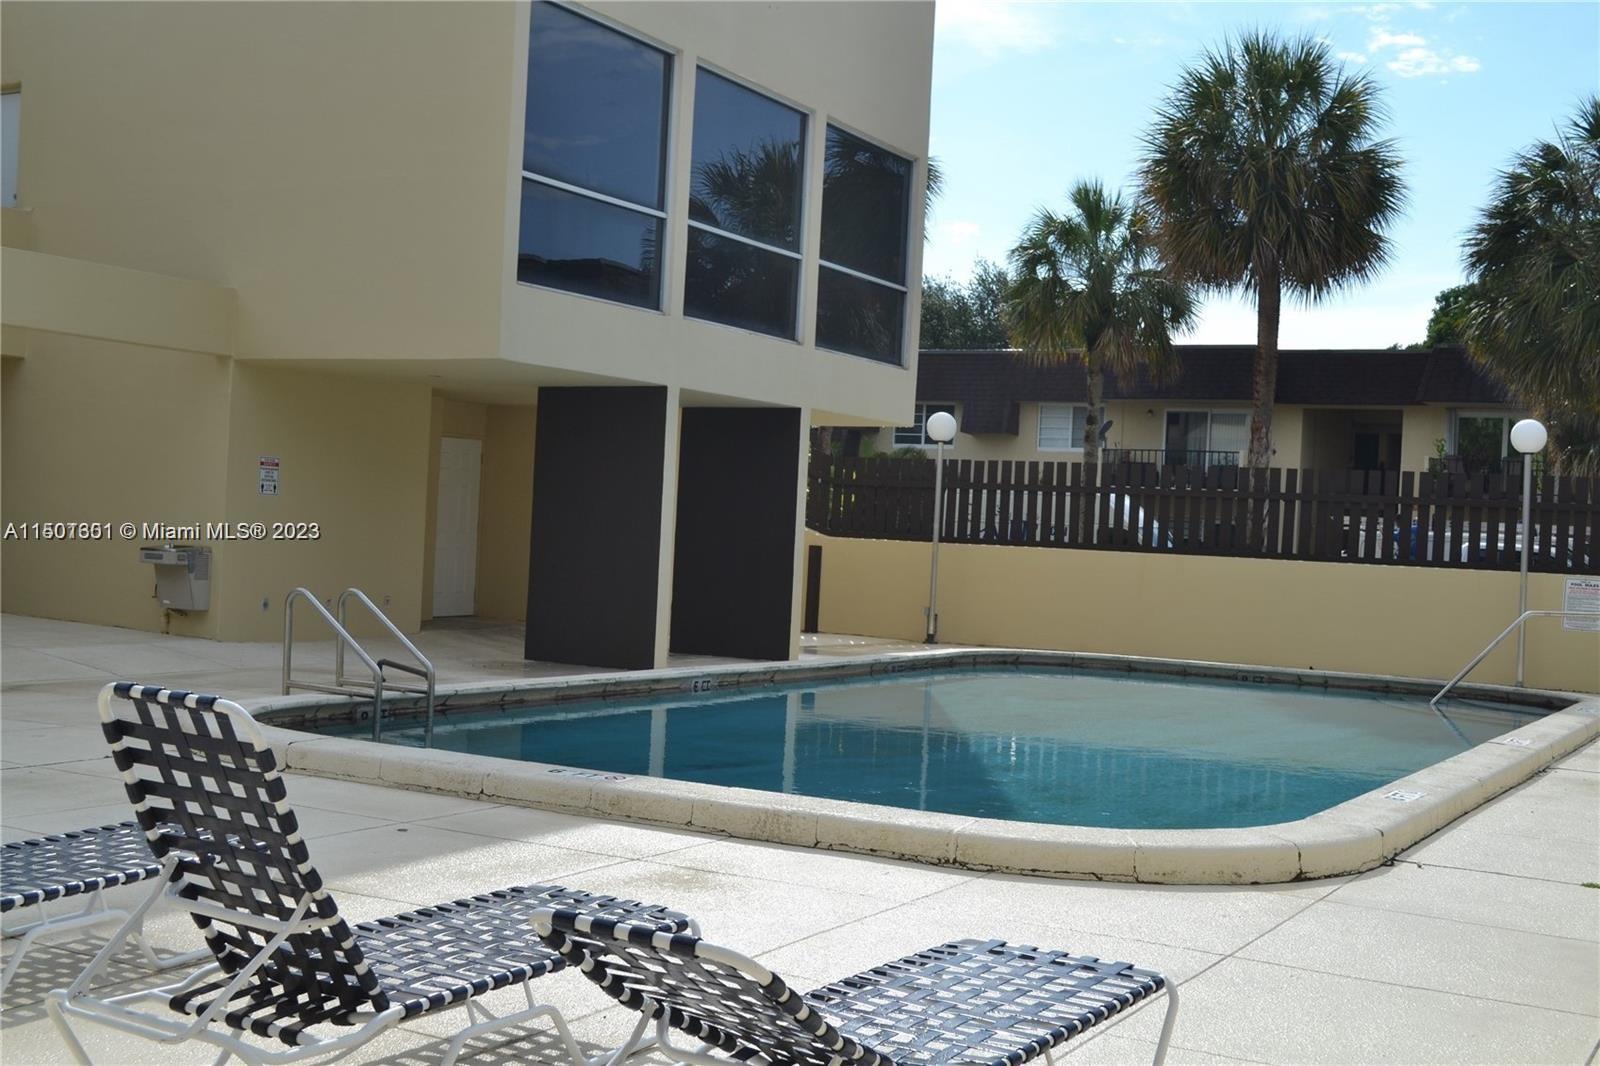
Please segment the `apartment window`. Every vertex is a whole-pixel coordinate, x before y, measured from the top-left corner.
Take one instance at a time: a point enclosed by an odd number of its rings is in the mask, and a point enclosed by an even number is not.
[[[893,432],[893,441],[896,446],[933,446],[937,443],[927,436],[926,429],[927,420],[934,414],[942,412],[955,416],[956,408],[954,404],[944,403],[920,403],[915,406],[914,424],[908,426],[895,428]]]
[[[1165,463],[1200,466],[1237,464],[1248,446],[1248,413],[1237,411],[1176,410],[1166,412],[1165,439]]]
[[[903,363],[908,218],[912,162],[829,125],[824,173],[816,342],[819,346],[897,365]]]
[[[799,277],[803,158],[806,119],[804,114],[708,70],[699,69],[696,80],[689,221],[684,314],[789,339],[796,337]]]
[[[1039,404],[1039,421],[1037,439],[1037,446],[1040,451],[1081,450],[1083,446],[1087,413],[1087,405],[1053,404]]]
[[[1459,411],[1454,414],[1452,452],[1469,471],[1500,472],[1506,468],[1504,460],[1514,455],[1509,442],[1510,427],[1523,415],[1493,411]]]
[[[17,203],[17,182],[21,95],[20,89],[12,88],[0,94],[0,207],[15,207]]]
[[[660,269],[665,208],[665,165],[672,59],[667,53],[555,4],[539,1],[532,6],[517,280],[648,308],[660,308]]]

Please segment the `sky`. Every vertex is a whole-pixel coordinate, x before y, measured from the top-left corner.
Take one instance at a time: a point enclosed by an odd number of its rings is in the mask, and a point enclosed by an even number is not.
[[[1405,160],[1408,200],[1404,215],[1391,229],[1393,261],[1378,279],[1311,307],[1284,303],[1279,342],[1286,347],[1382,347],[1422,340],[1436,292],[1463,281],[1459,245],[1501,170],[1522,147],[1553,136],[1584,96],[1600,90],[1600,0],[1569,3],[1467,3],[1421,0],[1397,3],[1159,3],[1009,2],[1005,0],[937,0],[930,149],[945,171],[945,189],[930,218],[923,273],[965,280],[978,256],[1000,263],[1035,209],[1063,206],[1067,188],[1077,179],[1098,178],[1113,188],[1133,189],[1143,131],[1182,67],[1238,31],[1260,28],[1323,38],[1344,63],[1370,72],[1383,87],[1389,118],[1382,135],[1395,139]],[[1187,343],[1253,343],[1255,306],[1244,297],[1210,296]]]

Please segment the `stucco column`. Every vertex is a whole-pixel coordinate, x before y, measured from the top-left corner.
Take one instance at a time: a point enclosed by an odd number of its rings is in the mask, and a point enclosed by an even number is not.
[[[671,636],[672,593],[673,589],[682,412],[679,386],[668,386],[666,392],[666,412],[661,481],[661,508],[656,595],[654,666],[659,669],[667,666]]]

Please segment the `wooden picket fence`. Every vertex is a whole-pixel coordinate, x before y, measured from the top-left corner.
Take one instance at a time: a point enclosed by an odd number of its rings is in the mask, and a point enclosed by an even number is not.
[[[941,539],[949,542],[1186,553],[1290,559],[1513,570],[1519,566],[1521,479],[1513,475],[1159,466],[1154,464],[1089,465],[1061,462],[945,460]],[[838,536],[927,541],[931,538],[935,463],[929,460],[878,458],[840,459],[818,452],[811,457],[806,523],[819,532]],[[1534,479],[1531,569],[1548,572],[1595,573],[1600,566],[1600,479],[1543,476]]]

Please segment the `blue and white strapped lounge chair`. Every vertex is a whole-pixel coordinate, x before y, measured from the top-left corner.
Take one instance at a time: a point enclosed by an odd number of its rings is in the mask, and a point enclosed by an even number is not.
[[[154,897],[135,911],[71,986],[50,993],[46,1008],[78,1061],[89,1061],[68,1020],[86,1019],[166,1043],[199,1039],[223,1049],[218,1065],[234,1055],[248,1063],[276,1063],[347,1053],[403,1019],[465,1004],[468,1022],[447,1047],[441,1062],[452,1063],[468,1038],[503,1027],[548,1018],[576,1064],[585,1061],[558,1011],[535,1001],[528,981],[563,968],[567,961],[541,944],[528,920],[535,909],[552,905],[640,921],[645,927],[678,932],[692,927],[686,917],[663,908],[542,885],[515,887],[355,925],[347,924],[313,866],[273,754],[250,715],[235,703],[215,697],[117,682],[101,691],[100,712],[105,734],[165,883],[164,898],[191,914],[214,960],[176,985],[105,998],[90,994],[91,983],[123,940],[135,930]],[[494,989],[521,984],[527,1006],[497,1018],[473,999]]]
[[[656,1022],[655,1043],[673,1061],[725,1066],[730,1061],[817,1066],[891,1066],[896,1063],[982,1063],[1011,1066],[1042,1056],[1072,1037],[1165,991],[1168,997],[1166,1017],[1153,1061],[1163,1062],[1176,1014],[1176,989],[1159,974],[1125,964],[991,941],[964,940],[940,945],[800,995],[755,961],[692,936],[558,907],[536,910],[532,920],[543,940],[620,1003],[642,1014],[629,1039],[610,1059],[616,1065],[644,1040],[650,1021]],[[674,1028],[701,1042],[697,1049],[671,1043]]]
[[[107,906],[103,890],[155,878],[161,868],[142,830],[132,821],[11,842],[0,847],[0,915],[68,899],[86,896],[82,908],[67,914],[42,917],[30,923],[5,929],[5,938],[22,938],[0,972],[0,995],[9,984],[23,958],[37,942],[88,927],[127,921],[129,911]],[[195,962],[201,956],[192,954],[164,958],[156,954],[135,928],[130,933],[155,969]]]

